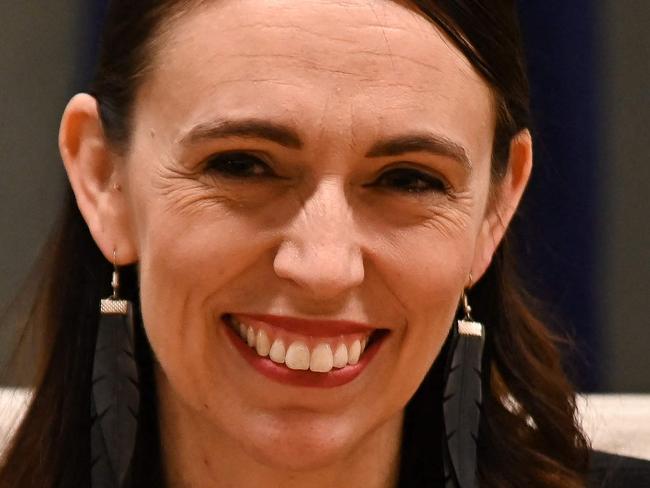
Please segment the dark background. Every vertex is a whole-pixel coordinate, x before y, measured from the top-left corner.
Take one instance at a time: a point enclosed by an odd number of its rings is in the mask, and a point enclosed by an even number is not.
[[[650,3],[645,0],[530,0],[519,2],[533,93],[535,152],[535,169],[517,229],[520,251],[526,267],[526,279],[550,305],[558,318],[557,327],[569,332],[577,346],[566,358],[581,388],[591,391],[650,391],[650,230],[648,131],[650,124]],[[20,287],[56,215],[64,180],[56,143],[59,118],[70,95],[83,89],[92,65],[105,0],[25,0],[20,2],[0,1],[0,307],[8,303]],[[11,347],[10,330],[0,332],[0,359]]]

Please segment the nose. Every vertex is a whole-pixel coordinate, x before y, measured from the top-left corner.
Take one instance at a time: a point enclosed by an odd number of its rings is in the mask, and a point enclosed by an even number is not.
[[[352,213],[343,188],[334,182],[326,182],[319,186],[302,205],[286,232],[274,258],[274,271],[278,277],[289,280],[306,292],[311,299],[329,300],[341,297],[364,281],[364,269],[363,256]]]

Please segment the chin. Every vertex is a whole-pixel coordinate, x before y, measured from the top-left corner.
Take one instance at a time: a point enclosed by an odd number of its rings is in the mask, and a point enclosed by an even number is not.
[[[352,431],[340,425],[332,425],[334,422],[324,422],[316,420],[310,423],[302,421],[297,424],[292,422],[288,425],[284,422],[279,422],[274,426],[267,425],[258,429],[252,429],[244,433],[245,437],[240,437],[245,451],[259,463],[273,468],[292,471],[300,471],[315,470],[335,463],[348,455],[354,448],[358,440]]]

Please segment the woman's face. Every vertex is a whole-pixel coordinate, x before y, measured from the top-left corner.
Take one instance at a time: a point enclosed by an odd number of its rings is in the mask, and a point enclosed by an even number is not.
[[[495,237],[488,197],[494,116],[490,90],[465,59],[431,23],[410,8],[390,1],[275,1],[244,0],[215,2],[177,18],[166,30],[136,101],[133,138],[118,177],[129,206],[129,239],[138,255],[143,323],[157,359],[161,397],[208,430],[234,439],[246,452],[268,463],[315,465],[354,449],[366,436],[399,416],[435,359],[447,335],[470,272],[480,278],[501,235]],[[261,356],[233,331],[230,316],[252,328]],[[350,363],[355,363],[356,344],[370,340],[357,365],[344,366],[343,343]],[[263,357],[273,345],[274,360]]]

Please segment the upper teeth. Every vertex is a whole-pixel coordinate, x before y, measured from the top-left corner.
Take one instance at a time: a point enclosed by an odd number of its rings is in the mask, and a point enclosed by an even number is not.
[[[238,332],[242,339],[262,357],[269,357],[273,362],[284,365],[290,369],[297,370],[310,370],[314,372],[326,373],[335,368],[342,368],[348,365],[354,365],[358,363],[359,359],[365,348],[368,340],[368,335],[354,334],[347,342],[341,339],[333,342],[324,340],[317,342],[297,339],[288,341],[278,337],[272,340],[263,328],[256,329],[239,321],[236,317],[230,316],[231,323]],[[313,342],[311,350],[307,342]]]

